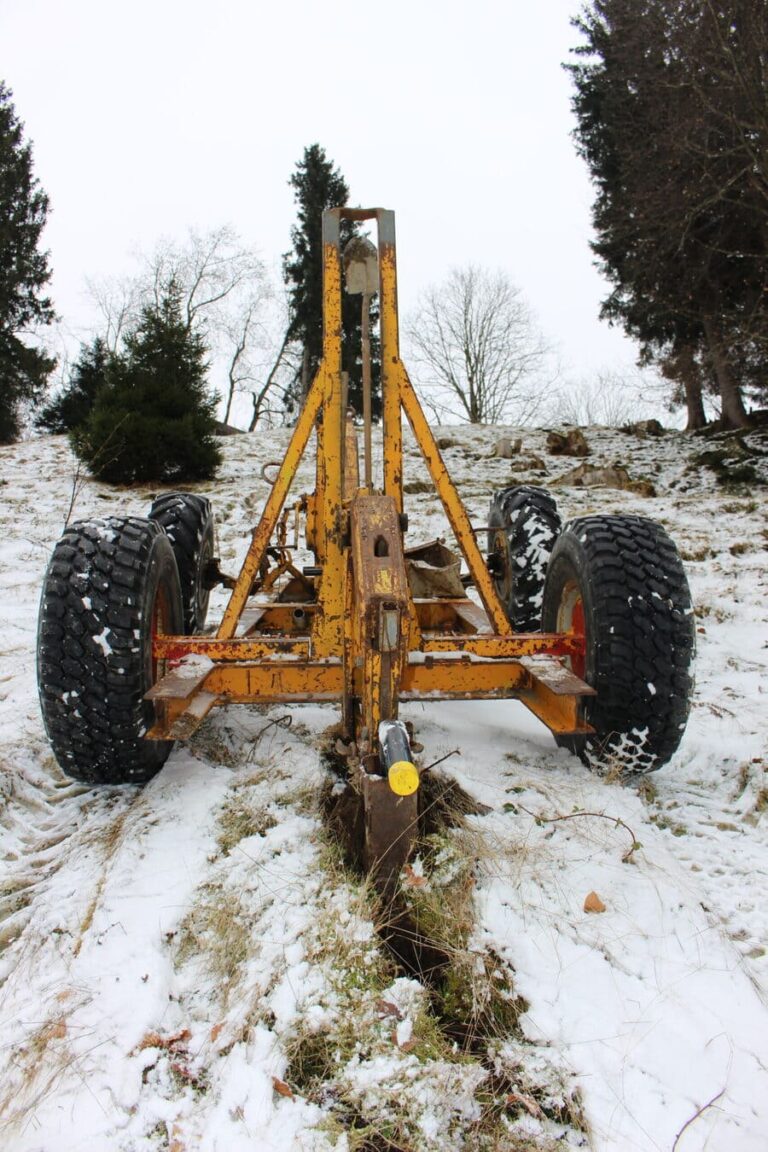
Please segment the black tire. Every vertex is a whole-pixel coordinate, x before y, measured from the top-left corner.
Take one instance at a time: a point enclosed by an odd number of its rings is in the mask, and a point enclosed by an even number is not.
[[[163,527],[171,543],[179,570],[184,620],[184,633],[192,634],[201,632],[205,626],[210,590],[206,583],[206,570],[215,552],[215,537],[214,518],[209,501],[201,496],[185,493],[169,493],[158,497],[151,506],[148,518]]]
[[[154,627],[173,635],[183,631],[178,571],[171,544],[158,525],[142,519],[114,517],[71,524],[55,548],[45,576],[38,626],[38,684],[44,724],[58,763],[67,775],[90,784],[143,783],[156,774],[167,758],[173,743],[143,739],[154,722],[154,706],[142,698],[159,674],[152,661],[152,632]]]
[[[695,632],[691,598],[684,570],[675,546],[660,524],[637,516],[589,516],[574,520],[563,530],[552,553],[544,593],[543,630],[585,632],[585,660],[573,662],[573,670],[596,689],[597,695],[582,702],[583,717],[596,731],[587,737],[557,739],[597,772],[632,777],[658,769],[670,759],[680,744],[690,709]]]
[[[488,543],[489,560],[496,587],[510,623],[517,632],[540,631],[543,590],[549,558],[561,527],[561,521],[554,499],[543,489],[521,484],[495,493],[490,503]]]

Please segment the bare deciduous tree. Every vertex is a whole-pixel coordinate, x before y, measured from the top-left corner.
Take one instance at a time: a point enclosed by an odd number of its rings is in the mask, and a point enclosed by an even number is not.
[[[226,368],[227,385],[224,423],[228,423],[236,394],[249,395],[252,407],[247,430],[252,431],[260,424],[270,425],[285,415],[285,394],[295,377],[297,347],[292,342],[289,330],[287,307],[270,295],[269,299],[252,297],[245,300],[242,307],[226,326],[228,357]]]
[[[509,419],[523,424],[534,416],[542,401],[541,376],[550,350],[537,328],[521,292],[501,270],[495,272],[472,265],[453,269],[444,282],[425,291],[406,327],[415,380],[425,403],[437,420],[458,416],[471,423],[498,423]]]
[[[629,368],[619,370],[605,368],[598,371],[594,377],[566,382],[551,396],[547,414],[553,422],[584,426],[604,426],[614,428],[658,415],[665,406],[667,386],[654,371]]]
[[[283,418],[286,413],[285,398],[291,384],[296,378],[296,346],[292,342],[289,330],[286,326],[281,344],[274,354],[274,358],[266,374],[262,374],[261,381],[257,386],[241,389],[250,393],[253,408],[248,431],[253,431],[260,422],[271,424],[275,421],[276,410],[271,402],[274,394],[278,393],[282,399],[280,412]],[[285,379],[281,382],[281,369],[285,369]]]
[[[125,334],[138,319],[145,297],[141,279],[137,277],[123,276],[119,277],[86,278],[86,290],[102,319],[102,327],[99,333],[110,352],[116,353]]]
[[[224,406],[223,423],[230,421],[234,397],[241,391],[261,398],[253,403],[256,422],[265,410],[270,390],[277,387],[277,372],[282,356],[273,370],[275,345],[284,337],[282,331],[276,340],[270,329],[275,320],[269,308],[274,295],[267,268],[254,249],[244,244],[232,226],[224,226],[205,232],[191,230],[185,243],[162,239],[151,254],[138,254],[139,270],[136,276],[88,282],[89,292],[103,318],[105,343],[115,352],[127,331],[137,323],[142,307],[165,299],[172,285],[180,293],[182,312],[187,328],[200,330],[212,352],[215,379],[220,383]]]
[[[226,316],[233,297],[247,297],[246,311],[250,311],[252,303],[263,294],[258,290],[266,281],[266,271],[263,262],[253,249],[243,244],[237,233],[229,224],[204,233],[191,229],[185,245],[163,240],[144,262],[143,279],[146,291],[150,291],[156,301],[163,298],[172,282],[181,290],[182,306],[188,328],[200,322],[208,329],[216,329]]]

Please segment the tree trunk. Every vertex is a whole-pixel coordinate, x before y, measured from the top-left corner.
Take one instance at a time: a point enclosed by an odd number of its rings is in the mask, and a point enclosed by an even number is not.
[[[231,408],[233,402],[234,388],[234,382],[230,374],[225,412],[223,418],[223,424],[227,425],[229,424]]]
[[[261,412],[262,395],[255,392],[251,392],[251,396],[253,408],[252,416],[248,428],[249,433],[254,431],[258,422]]]
[[[706,415],[703,403],[701,384],[699,379],[686,374],[683,379],[687,412],[687,418],[686,431],[695,431],[704,428],[707,423]]]
[[[267,396],[272,388],[290,338],[290,330],[287,330],[274,363],[261,390],[251,392],[253,411],[248,431],[253,432],[261,415],[262,407]]]
[[[722,334],[719,323],[710,316],[705,316],[703,322],[709,352],[718,386],[721,402],[721,423],[723,428],[742,428],[749,426],[749,419],[744,405],[740,387],[733,373],[724,350]]]
[[[305,345],[303,350],[301,374],[301,387],[300,410],[303,410],[309,390],[309,356],[310,358],[309,348]]]
[[[683,385],[687,412],[687,420],[686,431],[694,431],[705,427],[707,422],[703,401],[701,379],[699,371],[694,358],[693,350],[690,345],[685,345],[678,353],[676,357],[676,365],[678,373],[678,378]]]

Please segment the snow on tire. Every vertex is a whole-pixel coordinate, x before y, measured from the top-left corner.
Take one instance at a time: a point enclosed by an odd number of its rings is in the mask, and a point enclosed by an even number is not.
[[[173,743],[147,740],[143,736],[154,721],[154,708],[143,697],[160,674],[152,659],[152,632],[180,634],[183,630],[178,570],[170,542],[158,525],[142,519],[112,517],[70,524],[55,548],[45,576],[38,627],[38,683],[43,719],[57,761],[67,775],[91,784],[141,783],[152,777],[166,760]]]
[[[561,527],[561,522],[554,499],[543,489],[520,484],[495,493],[491,501],[489,517],[488,551],[494,562],[494,582],[509,620],[516,632],[540,631],[543,591],[549,558]]]
[[[585,657],[571,661],[574,671],[596,689],[596,696],[582,701],[583,717],[595,730],[593,735],[575,738],[559,737],[557,742],[577,753],[592,769],[629,777],[658,769],[672,757],[683,735],[690,707],[695,633],[691,598],[683,567],[673,542],[658,523],[638,516],[588,516],[571,521],[562,532],[551,555],[544,592],[542,623],[545,631],[571,631],[584,636]]]
[[[188,634],[200,633],[204,627],[207,614],[210,590],[205,581],[207,565],[214,556],[215,542],[214,518],[208,499],[194,494],[176,492],[162,495],[153,502],[148,517],[163,528],[171,542],[179,571],[184,618],[184,631]]]

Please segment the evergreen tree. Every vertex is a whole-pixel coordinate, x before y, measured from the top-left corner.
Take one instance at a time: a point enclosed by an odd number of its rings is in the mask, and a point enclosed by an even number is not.
[[[659,360],[667,376],[685,388],[690,426],[702,422],[701,385],[713,380],[720,397],[723,424],[737,426],[747,421],[742,394],[757,363],[768,369],[768,298],[766,292],[768,177],[768,107],[765,100],[764,60],[768,49],[768,11],[763,0],[726,0],[718,6],[694,0],[592,0],[575,23],[587,42],[576,52],[585,61],[571,67],[575,85],[576,139],[597,187],[593,216],[597,237],[593,247],[613,287],[601,311],[640,340],[644,358]]]
[[[48,199],[33,176],[31,145],[24,142],[22,126],[16,116],[9,89],[0,80],[0,443],[11,443],[18,435],[20,424],[20,409],[23,402],[34,400],[42,393],[46,379],[54,367],[54,360],[24,342],[22,335],[36,325],[48,325],[54,317],[51,302],[42,293],[50,278],[47,253],[39,251],[40,238],[48,214]]]
[[[329,208],[346,206],[349,196],[349,189],[343,177],[319,144],[307,146],[289,181],[295,192],[298,222],[291,230],[293,249],[284,256],[284,278],[289,288],[290,310],[289,337],[302,347],[301,366],[286,394],[286,410],[291,412],[301,405],[319,364],[322,353],[322,212]],[[349,402],[358,414],[362,414],[361,297],[342,292],[342,367],[349,375]],[[381,408],[379,342],[373,331],[379,313],[371,302],[372,410],[374,419],[379,419]],[[354,222],[341,221],[341,248],[360,231]]]
[[[136,329],[126,337],[124,354],[109,361],[105,384],[99,390],[88,422],[73,435],[74,448],[97,478],[114,483],[132,483],[157,481],[171,484],[213,478],[222,456],[214,438],[216,397],[209,397],[205,389],[206,351],[201,335],[188,328],[182,312],[179,290],[174,285],[156,306],[144,307]]]
[[[79,357],[73,367],[68,380],[62,391],[44,406],[35,421],[37,427],[52,433],[62,433],[71,432],[83,425],[89,417],[98,394],[105,383],[113,356],[102,337],[96,337],[91,344],[81,346]]]

